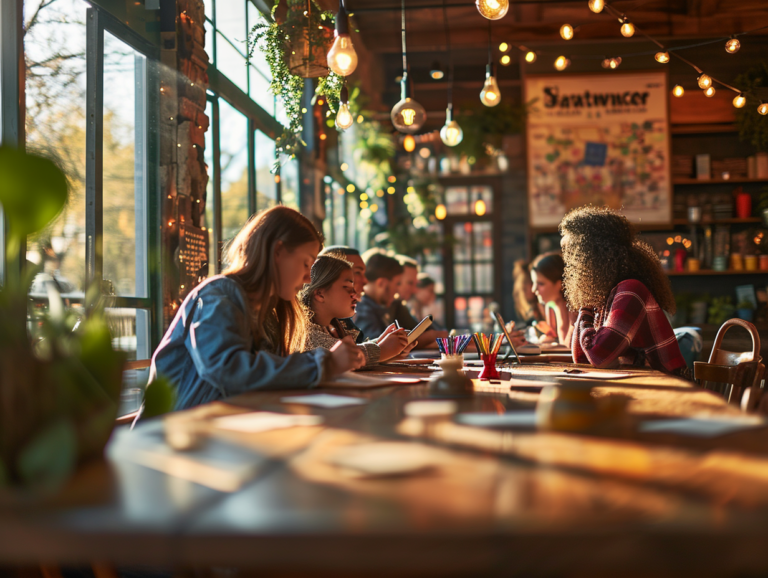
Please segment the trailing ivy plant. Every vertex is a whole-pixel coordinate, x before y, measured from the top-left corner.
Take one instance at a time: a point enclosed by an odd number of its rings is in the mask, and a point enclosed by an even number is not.
[[[289,45],[290,35],[286,23],[278,23],[274,17],[281,0],[275,0],[271,13],[271,21],[260,21],[252,27],[248,40],[248,60],[252,57],[255,50],[260,50],[264,55],[271,72],[270,91],[282,100],[288,120],[288,125],[276,140],[276,149],[278,154],[284,154],[294,158],[299,149],[306,144],[301,137],[302,125],[302,105],[305,79],[291,72],[287,63],[286,52]],[[317,96],[325,96],[332,114],[337,111],[343,79],[329,70],[327,76],[320,78],[315,92]],[[319,27],[334,26],[334,16],[332,12],[322,10],[312,1],[317,9],[310,14],[308,26]],[[276,172],[279,167],[279,161],[274,164],[272,172]]]
[[[756,147],[758,151],[768,151],[768,116],[759,115],[751,104],[756,100],[748,97],[749,106],[736,110],[736,121],[739,128],[740,139],[749,143]],[[768,63],[763,61],[740,75],[735,80],[734,85],[745,92],[756,89],[768,90]]]

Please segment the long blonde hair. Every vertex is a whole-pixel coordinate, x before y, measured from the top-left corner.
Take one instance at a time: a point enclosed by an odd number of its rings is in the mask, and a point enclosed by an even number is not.
[[[281,242],[286,249],[292,250],[303,244],[315,241],[322,249],[323,237],[306,217],[294,209],[279,205],[254,215],[233,240],[226,251],[227,268],[221,273],[239,282],[246,292],[251,306],[252,332],[257,340],[267,338],[285,354],[301,351],[304,345],[307,328],[307,317],[299,300],[286,301],[277,296],[277,283],[278,273],[274,259],[277,243]]]

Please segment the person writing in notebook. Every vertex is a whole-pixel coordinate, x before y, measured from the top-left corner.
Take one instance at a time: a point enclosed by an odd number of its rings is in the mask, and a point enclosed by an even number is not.
[[[301,299],[310,317],[305,350],[311,350],[319,347],[330,349],[341,339],[349,335],[355,339],[359,331],[344,320],[354,314],[357,301],[354,288],[354,277],[352,264],[344,259],[342,255],[327,253],[318,257],[311,269],[311,282],[301,291]],[[366,357],[366,365],[373,365],[381,361],[386,361],[411,350],[415,344],[408,344],[406,331],[390,326],[377,341],[366,341],[357,345]]]
[[[669,280],[652,248],[636,238],[634,229],[625,217],[609,209],[588,206],[572,210],[564,217],[559,226],[565,267],[564,278],[565,294],[571,309],[578,311],[571,346],[574,363],[588,363],[599,368],[612,368],[621,364],[648,365],[660,371],[689,378],[689,372],[666,314],[674,314],[676,307]]]
[[[322,245],[322,237],[309,220],[297,211],[284,206],[277,206],[254,216],[235,237],[227,252],[227,267],[222,274],[209,278],[192,290],[182,304],[153,356],[150,371],[150,382],[161,373],[177,385],[176,409],[182,409],[258,389],[296,389],[313,387],[325,380],[365,365],[365,356],[350,337],[342,338],[331,350],[321,349],[303,352],[307,329],[306,316],[296,295],[310,279],[310,270]]]

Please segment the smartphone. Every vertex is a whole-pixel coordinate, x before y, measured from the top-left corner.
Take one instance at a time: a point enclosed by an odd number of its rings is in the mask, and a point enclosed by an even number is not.
[[[408,339],[407,341],[409,345],[414,341],[431,326],[433,318],[431,314],[421,320],[414,329],[408,332]]]

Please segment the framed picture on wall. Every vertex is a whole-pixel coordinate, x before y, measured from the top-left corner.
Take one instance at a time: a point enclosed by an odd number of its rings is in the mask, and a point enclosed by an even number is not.
[[[622,211],[633,223],[666,224],[671,223],[671,204],[670,151],[667,74],[663,72],[600,73],[590,74],[530,76],[525,79],[525,102],[533,102],[527,121],[527,147],[529,216],[531,228],[557,225],[567,210],[587,204],[610,207]]]

